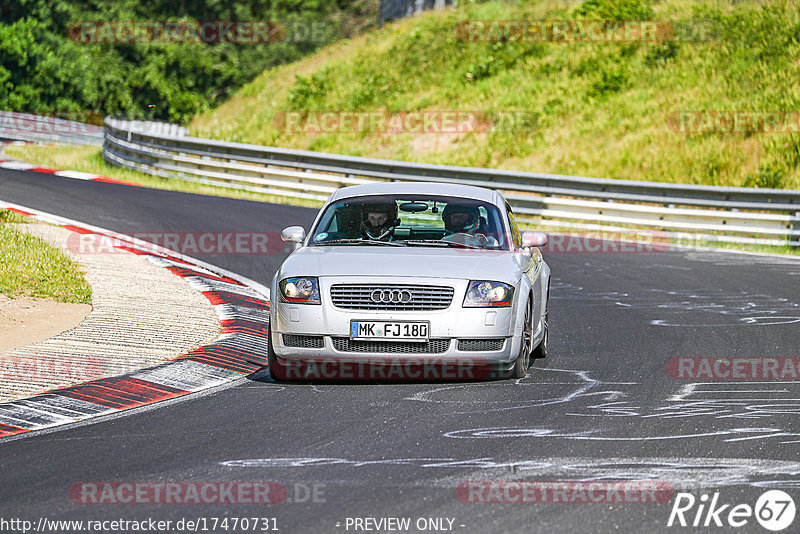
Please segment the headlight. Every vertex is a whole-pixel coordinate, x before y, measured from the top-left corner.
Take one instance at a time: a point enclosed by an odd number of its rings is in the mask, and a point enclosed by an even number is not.
[[[283,280],[279,282],[279,290],[282,301],[303,304],[320,304],[319,285],[316,277],[291,277]]]
[[[463,305],[465,307],[506,307],[511,306],[514,290],[513,286],[501,282],[487,281],[470,281]]]

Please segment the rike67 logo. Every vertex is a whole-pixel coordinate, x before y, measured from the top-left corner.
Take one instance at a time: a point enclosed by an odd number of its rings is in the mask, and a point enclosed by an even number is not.
[[[716,492],[710,498],[708,494],[703,494],[697,499],[693,494],[681,492],[676,495],[674,504],[667,523],[668,527],[676,526],[709,527],[729,527],[738,528],[749,524],[753,518],[764,528],[775,532],[784,530],[793,523],[796,512],[796,506],[791,496],[780,490],[768,490],[757,499],[754,508],[748,504],[723,504],[719,502],[720,493]]]

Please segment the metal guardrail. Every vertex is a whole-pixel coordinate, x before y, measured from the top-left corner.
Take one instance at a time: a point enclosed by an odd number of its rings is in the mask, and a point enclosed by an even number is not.
[[[99,126],[65,119],[58,116],[39,116],[27,113],[21,113],[9,111],[0,111],[0,140],[12,140],[42,143],[49,143],[103,146],[103,128]]]
[[[395,20],[414,15],[428,9],[442,9],[447,5],[453,5],[455,0],[381,0],[379,8],[379,26],[389,21]]]
[[[800,246],[800,190],[790,190],[705,186],[595,178],[479,168],[413,163],[227,142],[186,136],[185,130],[173,125],[124,121],[106,118],[103,157],[111,163],[156,175],[224,187],[303,199],[324,200],[339,187],[377,181],[411,181],[444,182],[483,186],[502,191],[513,207],[518,221],[550,226],[613,232],[628,231],[632,228],[663,229],[665,236],[692,241],[717,241],[756,244]]]

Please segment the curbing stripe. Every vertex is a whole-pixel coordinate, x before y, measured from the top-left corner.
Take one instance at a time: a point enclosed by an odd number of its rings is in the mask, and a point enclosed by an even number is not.
[[[58,176],[82,180],[91,180],[100,176],[96,174],[79,171],[62,170],[53,172]]]
[[[268,310],[269,308],[269,303],[260,298],[256,298],[226,291],[200,291],[213,305],[229,304],[243,306],[259,307]]]
[[[48,412],[62,415],[77,420],[86,416],[95,415],[108,412],[108,408],[84,401],[55,394],[46,393],[32,397],[36,400],[23,399],[14,401],[14,405],[20,405],[39,410],[45,410]]]
[[[235,372],[222,370],[218,368],[203,364],[190,360],[182,360],[156,367],[150,368],[135,372],[131,376],[138,379],[161,385],[192,392],[201,390],[207,387],[220,385],[232,379],[240,378],[241,374]]]
[[[0,438],[12,436],[18,434],[25,433],[31,430],[11,425],[7,425],[0,422]]]
[[[254,362],[244,358],[242,351],[227,347],[221,346],[204,346],[180,358],[186,359],[223,369],[240,373],[247,375],[254,373],[266,367],[266,361],[258,362]]]
[[[36,168],[36,166],[32,164],[24,162],[14,161],[2,161],[0,164],[0,168],[8,169],[13,170],[30,170]]]
[[[171,398],[188,393],[188,391],[180,390],[166,386],[153,383],[123,375],[124,376],[96,380],[83,385],[71,386],[63,390],[53,390],[60,394],[72,398],[76,398],[118,410],[142,405]]]
[[[221,385],[266,369],[267,335],[269,316],[269,302],[264,296],[265,288],[257,283],[222,270],[225,274],[214,273],[214,267],[166,249],[158,248],[126,236],[28,208],[0,202],[0,208],[9,209],[21,214],[50,222],[82,234],[99,234],[131,244],[114,247],[148,258],[151,262],[186,279],[190,286],[204,294],[212,304],[220,320],[222,335],[214,342],[167,362],[114,377],[105,378],[56,389],[24,399],[0,403],[0,439],[9,438],[36,430],[54,427],[178,397]]]
[[[209,274],[205,274],[185,267],[173,266],[166,266],[165,268],[177,275],[182,277],[195,276],[201,276],[210,280],[215,280],[241,286],[242,284],[230,278],[217,276]]]
[[[23,170],[32,172],[43,173],[73,179],[91,181],[97,181],[107,183],[126,185],[138,187],[144,187],[140,184],[135,182],[124,181],[96,174],[88,173],[80,171],[62,170],[39,167],[30,163],[12,160],[0,160],[0,168],[15,170]],[[17,144],[4,142],[3,145],[12,144]]]
[[[268,323],[269,317],[269,312],[266,310],[256,309],[251,307],[229,304],[226,303],[215,306],[215,308],[221,320],[245,320],[253,322],[257,322]]]
[[[268,329],[264,323],[244,320],[223,320],[221,322],[223,326],[223,333],[229,334],[230,333],[243,333],[261,336],[267,336]]]
[[[42,409],[34,408],[28,405],[15,404],[10,406],[0,406],[0,422],[15,425],[32,430],[50,427],[74,421],[71,418],[52,411],[46,411]]]
[[[190,285],[199,292],[218,292],[235,293],[242,296],[251,297],[259,300],[263,300],[264,296],[254,289],[238,284],[233,284],[219,280],[212,279],[207,276],[203,277],[187,276],[185,278]]]

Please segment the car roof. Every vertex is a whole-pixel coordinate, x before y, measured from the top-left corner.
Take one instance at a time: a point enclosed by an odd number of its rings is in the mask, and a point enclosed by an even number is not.
[[[412,194],[444,196],[462,197],[491,203],[502,207],[506,202],[497,191],[485,188],[473,186],[448,183],[422,182],[377,182],[367,184],[344,187],[334,192],[330,198],[329,202],[351,197],[375,195],[400,194]]]

